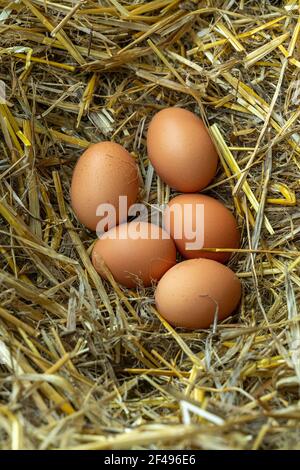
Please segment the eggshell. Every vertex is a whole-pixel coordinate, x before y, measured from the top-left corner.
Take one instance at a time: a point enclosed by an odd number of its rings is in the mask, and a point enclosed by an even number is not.
[[[154,116],[149,125],[147,136],[147,148],[149,158],[157,173],[165,183],[181,192],[195,192],[201,190],[207,186],[215,175],[218,162],[218,156],[216,150],[209,134],[202,120],[192,112],[181,108],[170,107],[162,110]]]
[[[182,262],[176,265],[172,268],[162,277],[157,286],[155,294],[155,298],[157,309],[162,316],[172,325],[189,329],[207,328],[213,323],[216,314],[219,322],[233,313],[239,302],[241,295],[241,285],[239,280],[235,274],[227,267],[215,261],[206,259],[194,259]]]
[[[79,221],[92,230],[96,230],[97,224],[102,218],[96,215],[96,209],[101,204],[108,203],[113,205],[117,212],[116,224],[127,221],[127,215],[121,220],[119,220],[119,196],[128,196],[128,207],[136,202],[139,187],[139,183],[137,167],[133,157],[119,144],[111,142],[101,142],[92,145],[85,151],[79,159],[75,167],[72,178],[71,189],[71,203],[74,211]]]
[[[236,220],[232,213],[219,201],[206,195],[198,194],[184,194],[176,197],[171,200],[168,205],[170,210],[169,219],[167,210],[164,215],[164,223],[170,222],[169,228],[169,232],[174,240],[178,250],[186,259],[199,258],[209,258],[224,263],[228,261],[231,256],[232,252],[205,252],[198,249],[192,249],[186,245],[196,240],[196,235],[192,238],[193,233],[198,235],[200,240],[200,231],[203,230],[204,240],[203,249],[208,248],[228,248],[235,249],[240,247],[240,235]],[[198,214],[198,207],[203,204],[204,213],[203,220]],[[189,230],[192,230],[191,235]],[[180,217],[177,211],[179,211]]]
[[[103,268],[103,262],[108,267],[117,282],[129,288],[142,284],[146,287],[159,280],[164,273],[176,263],[176,248],[174,243],[169,234],[158,226],[144,222],[140,222],[132,221],[132,222],[115,227],[104,234],[95,244],[92,254],[92,261],[95,268],[99,274],[105,277],[105,272]]]

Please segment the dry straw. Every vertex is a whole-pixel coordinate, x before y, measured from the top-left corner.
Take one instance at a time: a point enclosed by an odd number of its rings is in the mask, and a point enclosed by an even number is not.
[[[0,104],[0,424],[0,449],[93,449],[140,448],[247,449],[299,448],[300,329],[299,174],[300,36],[299,1],[206,0],[96,1],[0,0],[0,78],[6,85],[6,101]],[[89,255],[95,236],[78,224],[70,208],[69,191],[71,171],[82,150],[92,142],[111,138],[128,148],[137,160],[144,183],[140,196],[151,205],[169,200],[173,193],[156,177],[146,155],[145,134],[151,115],[166,106],[181,105],[202,115],[219,150],[221,163],[217,177],[206,192],[221,199],[236,213],[242,233],[242,246],[229,263],[243,281],[243,296],[239,312],[212,331],[176,331],[154,310],[153,289],[132,291],[121,288],[112,279],[103,283],[92,267]]]

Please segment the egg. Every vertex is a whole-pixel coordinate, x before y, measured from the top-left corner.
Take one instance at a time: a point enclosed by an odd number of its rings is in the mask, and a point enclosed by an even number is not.
[[[166,184],[179,191],[190,193],[199,191],[206,187],[215,176],[218,162],[218,156],[216,150],[209,134],[202,120],[193,113],[182,108],[170,107],[160,111],[154,116],[149,125],[147,136],[147,146],[148,156],[157,173]]]
[[[174,266],[162,277],[157,286],[155,294],[155,301],[158,312],[171,324],[175,326],[190,329],[203,329],[208,327],[214,323],[215,316],[219,322],[232,314],[238,305],[241,295],[241,285],[239,279],[228,267],[213,260],[203,259],[193,259],[184,261]]]
[[[178,250],[184,258],[190,259],[195,258],[207,258],[224,263],[227,262],[232,254],[231,252],[206,252],[201,250],[201,248],[225,248],[236,249],[240,247],[240,235],[236,219],[232,213],[219,201],[206,195],[198,194],[185,194],[175,197],[170,201],[164,214],[164,226],[174,240]]]
[[[127,210],[122,216],[120,220],[119,213],[119,196],[127,196],[127,200],[128,208],[137,201],[139,186],[139,182],[137,166],[132,156],[119,144],[105,141],[90,146],[82,155],[79,159],[75,167],[72,178],[71,187],[71,204],[76,215],[79,221],[91,230],[96,230],[98,223],[105,215],[96,215],[97,208],[101,204],[110,204],[115,208],[116,212],[115,224],[127,221]]]
[[[129,288],[139,285],[146,287],[151,286],[152,283],[160,279],[163,274],[175,264],[176,260],[176,248],[174,243],[167,232],[158,226],[150,223],[138,221],[133,221],[113,228],[102,235],[95,244],[92,253],[92,262],[97,272],[106,278],[104,266],[106,265],[111,272],[117,282]]]

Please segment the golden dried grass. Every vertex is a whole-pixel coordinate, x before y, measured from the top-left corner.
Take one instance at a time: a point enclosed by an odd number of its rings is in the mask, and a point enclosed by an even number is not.
[[[0,449],[116,449],[120,448],[265,449],[299,448],[300,327],[299,172],[300,36],[299,1],[176,0],[55,2],[42,0],[0,1],[0,79],[6,83],[7,101],[0,105],[1,148],[0,201]],[[174,329],[153,308],[153,289],[130,291],[117,286],[112,277],[104,283],[93,269],[88,255],[95,236],[78,224],[70,208],[69,189],[72,169],[83,149],[93,142],[110,138],[122,144],[135,155],[145,185],[140,197],[150,205],[168,201],[173,192],[155,176],[145,153],[145,131],[154,111],[177,104],[199,113],[208,124],[220,154],[221,165],[216,179],[205,192],[222,199],[237,215],[243,238],[242,248],[235,253],[230,263],[243,282],[243,296],[239,312],[213,330],[188,332]]]

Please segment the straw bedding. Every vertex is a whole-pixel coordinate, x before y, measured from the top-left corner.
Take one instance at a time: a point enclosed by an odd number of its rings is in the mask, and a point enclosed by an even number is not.
[[[294,449],[299,448],[300,327],[298,306],[300,295],[299,210],[300,22],[298,1],[210,0],[93,1],[0,0],[0,78],[5,84],[6,98],[0,106],[0,448],[5,449]],[[150,206],[167,201],[174,193],[157,178],[146,157],[145,136],[149,120],[157,110],[176,104],[203,116],[221,156],[217,177],[205,192],[222,200],[237,216],[242,235],[242,248],[231,257],[230,267],[236,271],[243,284],[243,298],[238,312],[213,331],[176,331],[157,314],[153,302],[153,289],[129,291],[117,285],[112,278],[103,283],[92,267],[89,256],[95,236],[78,223],[70,207],[69,190],[73,166],[88,143],[111,139],[125,146],[138,161],[142,183],[140,198]]]

